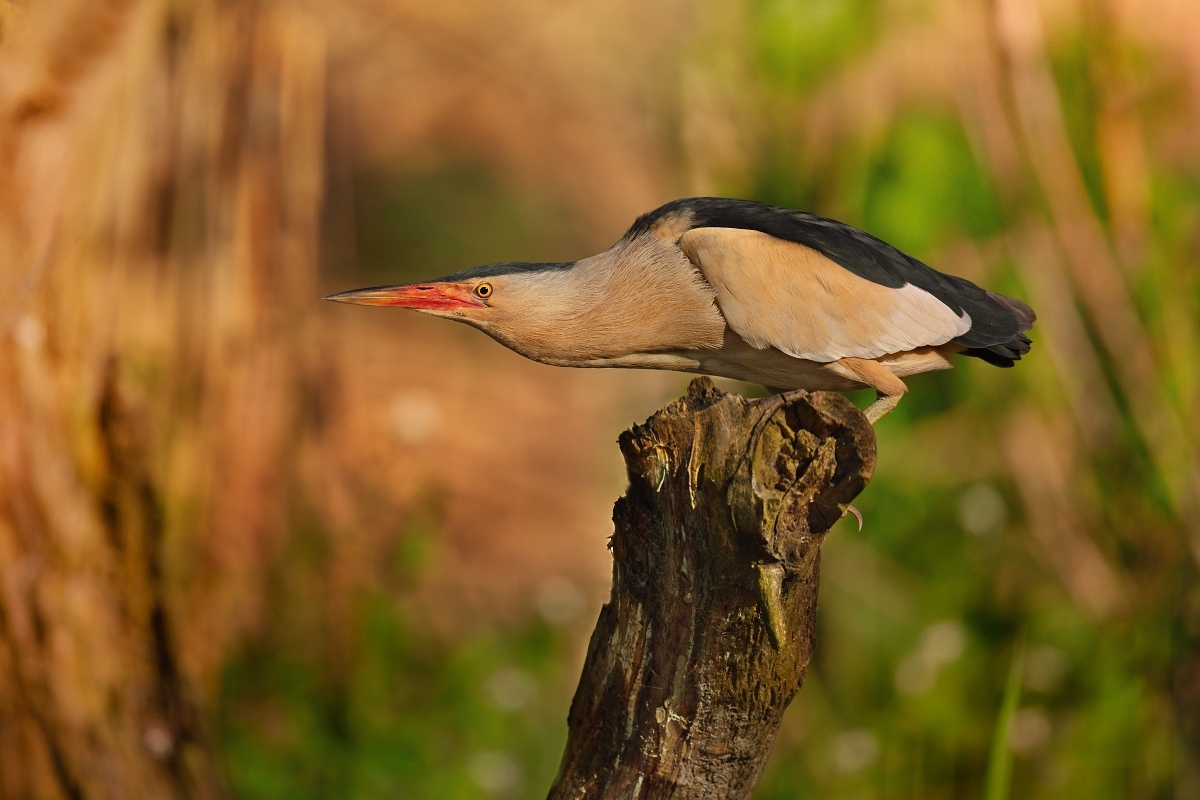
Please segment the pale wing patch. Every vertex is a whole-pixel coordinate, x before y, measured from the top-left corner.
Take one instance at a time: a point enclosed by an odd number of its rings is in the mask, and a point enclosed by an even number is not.
[[[964,312],[961,316],[929,293],[909,283],[898,289],[883,286],[858,276],[810,248],[756,231],[724,228],[698,228],[683,235],[678,243],[715,289],[717,303],[731,329],[758,349],[773,347],[795,357],[826,363],[848,357],[869,359],[922,347],[941,345],[970,330],[971,318]]]

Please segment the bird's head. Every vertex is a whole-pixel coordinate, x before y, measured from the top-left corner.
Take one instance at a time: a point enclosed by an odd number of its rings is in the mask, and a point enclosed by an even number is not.
[[[538,352],[541,337],[538,323],[567,314],[581,302],[578,275],[571,275],[573,262],[548,264],[502,263],[471,268],[430,281],[368,288],[339,293],[324,298],[335,302],[409,309],[469,324],[482,330],[509,347],[530,357],[543,359],[549,354]]]

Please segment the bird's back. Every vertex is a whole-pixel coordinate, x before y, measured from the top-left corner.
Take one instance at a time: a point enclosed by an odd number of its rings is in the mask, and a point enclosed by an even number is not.
[[[653,234],[679,242],[688,232],[700,229],[726,229],[758,232],[781,242],[789,242],[816,252],[843,269],[877,287],[900,291],[910,286],[933,297],[956,315],[966,315],[971,322],[968,328],[951,339],[964,355],[975,356],[1000,366],[1010,366],[1029,350],[1030,340],[1023,334],[1031,328],[1036,315],[1024,302],[982,289],[966,279],[941,273],[883,241],[852,226],[813,214],[740,199],[704,197],[676,200],[639,217],[624,236],[624,242]]]

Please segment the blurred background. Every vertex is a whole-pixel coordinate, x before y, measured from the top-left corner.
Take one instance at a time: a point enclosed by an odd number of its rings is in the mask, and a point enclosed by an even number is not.
[[[0,796],[7,798],[529,798],[543,796],[556,770],[587,637],[608,589],[611,504],[625,486],[615,436],[682,391],[688,379],[674,374],[554,369],[524,361],[471,329],[400,312],[319,303],[331,291],[425,277],[499,260],[570,260],[607,248],[638,214],[679,196],[721,193],[811,210],[861,226],[936,267],[1029,301],[1039,314],[1031,356],[1009,372],[974,361],[913,380],[905,402],[879,426],[880,468],[858,503],[867,525],[839,524],[826,541],[817,657],[778,738],[757,798],[1200,798],[1200,72],[1200,5],[1193,0],[505,0],[247,0],[0,0]]]

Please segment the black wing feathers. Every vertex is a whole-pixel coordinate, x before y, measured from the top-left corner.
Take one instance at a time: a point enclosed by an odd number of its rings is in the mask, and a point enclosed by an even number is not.
[[[632,238],[647,232],[658,221],[668,216],[690,212],[693,216],[691,228],[720,227],[754,230],[810,247],[860,277],[893,289],[911,284],[930,293],[957,313],[968,312],[972,323],[971,330],[952,341],[968,347],[964,354],[979,357],[990,363],[1008,366],[1029,350],[1029,339],[1021,334],[1030,329],[1034,318],[1032,310],[1021,301],[991,293],[964,279],[940,273],[883,241],[849,225],[810,213],[781,208],[752,201],[722,198],[690,198],[671,202],[639,218],[625,236]]]

